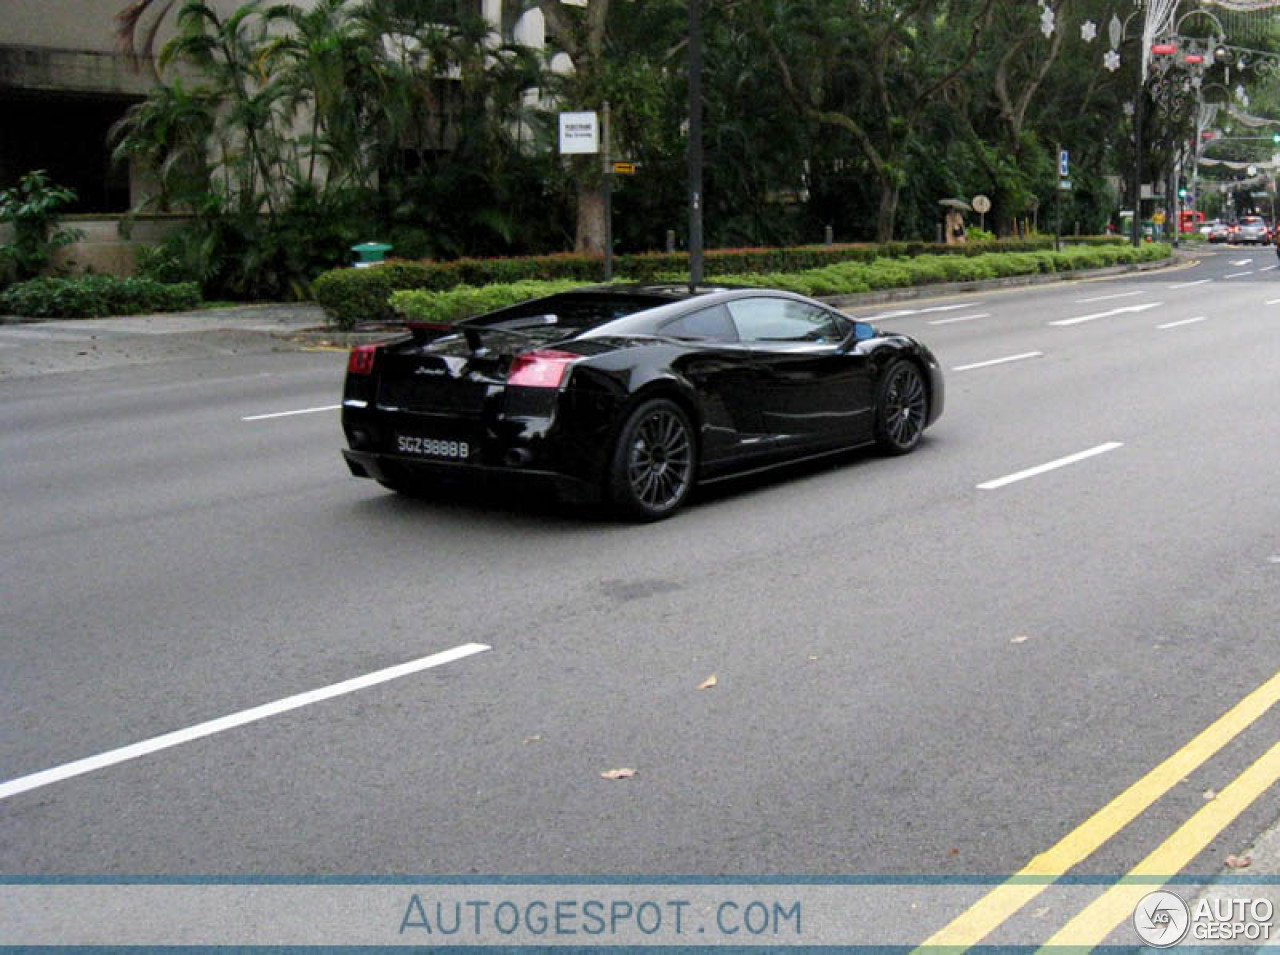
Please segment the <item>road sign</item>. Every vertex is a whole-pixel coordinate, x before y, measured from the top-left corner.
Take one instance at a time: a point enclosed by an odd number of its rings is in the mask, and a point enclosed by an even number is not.
[[[1059,184],[1059,190],[1064,191],[1072,191],[1072,181],[1068,179],[1060,179]]]
[[[561,112],[559,116],[559,143],[560,153],[567,155],[595,154],[599,152],[599,126],[598,117],[595,112]]]
[[[971,204],[973,209],[980,214],[984,214],[991,210],[991,200],[985,195],[977,195],[972,198]]]
[[[617,175],[636,175],[636,164],[632,162],[624,162],[621,161],[612,163],[612,172]]]
[[[1069,151],[1063,148],[1059,153],[1059,172],[1060,178],[1065,179],[1069,176]]]

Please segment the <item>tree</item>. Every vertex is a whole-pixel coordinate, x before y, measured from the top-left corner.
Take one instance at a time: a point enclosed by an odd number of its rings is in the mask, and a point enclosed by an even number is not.
[[[912,142],[934,102],[961,82],[981,48],[995,0],[867,0],[852,7],[844,0],[743,0],[758,39],[764,43],[782,86],[797,108],[814,124],[845,136],[866,162],[879,190],[875,237],[883,242],[893,238],[900,194],[907,181],[907,162]]]

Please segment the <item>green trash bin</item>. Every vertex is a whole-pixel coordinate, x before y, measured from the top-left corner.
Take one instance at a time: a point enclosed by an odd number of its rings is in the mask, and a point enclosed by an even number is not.
[[[355,253],[357,257],[353,264],[357,268],[365,268],[383,264],[387,253],[394,247],[389,244],[374,242],[366,242],[351,247],[351,251]]]

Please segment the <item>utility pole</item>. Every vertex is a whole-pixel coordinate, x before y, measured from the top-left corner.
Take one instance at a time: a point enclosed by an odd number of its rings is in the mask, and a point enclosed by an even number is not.
[[[689,0],[688,33],[689,140],[688,145],[689,233],[689,287],[691,292],[695,292],[703,277],[703,157],[701,80],[702,62],[702,30],[700,12],[700,0]]]
[[[1142,143],[1143,105],[1145,97],[1144,84],[1140,84],[1135,100],[1134,121],[1134,138],[1135,150],[1132,192],[1134,206],[1132,224],[1132,244],[1135,248],[1141,245],[1142,226],[1141,219]]]
[[[604,282],[610,282],[613,276],[612,231],[612,201],[613,183],[612,150],[610,128],[611,115],[609,101],[604,101],[602,109],[602,131],[603,151],[602,181],[604,222]]]

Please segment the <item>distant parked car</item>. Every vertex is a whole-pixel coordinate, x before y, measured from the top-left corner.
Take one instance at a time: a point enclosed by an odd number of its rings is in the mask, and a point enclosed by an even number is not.
[[[1239,221],[1238,228],[1231,236],[1229,241],[1233,244],[1265,244],[1270,242],[1270,228],[1264,219],[1259,216],[1244,216]]]
[[[1223,243],[1229,241],[1231,233],[1231,228],[1226,222],[1215,222],[1211,227],[1207,234],[1209,243]]]

